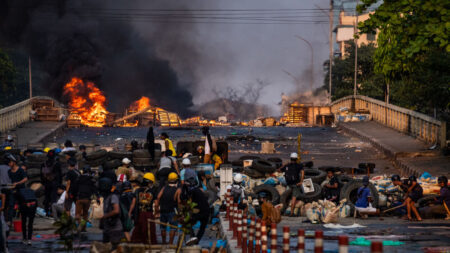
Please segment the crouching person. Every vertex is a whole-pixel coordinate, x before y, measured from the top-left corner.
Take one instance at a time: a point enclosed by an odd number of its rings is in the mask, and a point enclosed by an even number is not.
[[[259,192],[259,202],[261,206],[261,220],[265,222],[266,226],[270,228],[271,224],[274,223],[278,223],[281,221],[281,217],[280,210],[279,210],[273,206],[271,202],[267,200],[267,195],[265,192],[261,192],[260,194]]]
[[[243,183],[243,178],[242,174],[238,173],[233,177],[233,182],[230,186],[229,184],[226,189],[230,189],[231,191],[231,195],[233,198],[233,203],[238,204],[238,209],[241,210],[247,211],[246,197],[245,194]]]
[[[447,177],[441,175],[438,179],[438,183],[441,188],[440,187],[440,192],[438,197],[437,197],[435,202],[431,205],[420,209],[420,214],[425,218],[447,217],[444,219],[449,220],[450,218],[450,190],[448,186],[448,181]]]
[[[362,180],[363,186],[358,189],[357,194],[357,202],[355,203],[355,207],[357,211],[358,211],[362,218],[367,218],[369,214],[370,215],[379,214],[379,210],[371,206],[369,203],[373,201],[370,189],[368,188],[369,182],[369,178],[368,176],[364,176]]]
[[[112,192],[113,185],[111,179],[107,178],[101,178],[99,181],[99,189],[101,194],[104,198],[103,204],[104,214],[100,221],[100,228],[103,229],[103,242],[106,243],[110,242],[112,245],[112,249],[115,250],[119,244],[124,235],[122,224],[120,220],[120,210],[119,197],[116,193]]]

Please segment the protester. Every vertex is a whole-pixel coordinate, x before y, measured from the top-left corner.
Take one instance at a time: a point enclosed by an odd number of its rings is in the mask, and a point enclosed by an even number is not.
[[[122,166],[118,167],[116,171],[116,175],[118,178],[118,179],[123,175],[127,176],[126,177],[126,180],[130,180],[132,176],[132,171],[133,173],[131,166],[131,160],[130,160],[127,158],[123,158],[122,161]]]
[[[164,132],[162,134],[161,132],[160,138],[165,141],[165,144],[166,150],[171,150],[172,152],[172,156],[176,157],[177,155],[177,154],[172,141],[169,138],[168,134]]]
[[[221,164],[223,164],[223,161],[219,154],[215,153],[214,153],[211,159],[212,163],[213,161],[214,166],[214,170],[218,170]]]
[[[133,215],[132,215],[135,204],[136,199],[135,195],[132,190],[132,186],[130,182],[129,181],[125,181],[124,183],[123,181],[121,192],[122,190],[120,197],[120,204],[122,209],[122,206],[127,213],[128,217],[133,218]],[[122,221],[122,223],[126,239],[129,243],[131,241],[131,237],[130,232],[132,228],[130,227],[126,227],[124,221]]]
[[[260,217],[262,221],[266,222],[266,227],[270,227],[272,223],[279,223],[281,220],[281,215],[279,210],[274,207],[272,203],[268,201],[267,194],[266,192],[260,192],[258,196],[259,198],[259,203],[261,207],[261,215]]]
[[[15,214],[14,213],[14,207],[18,198],[19,190],[25,187],[25,183],[28,181],[27,175],[24,169],[18,166],[17,161],[17,160],[13,155],[9,154],[7,156],[8,164],[9,168],[10,166],[10,170],[8,171],[8,175],[11,181],[13,190],[12,189],[12,194],[10,194],[10,198],[8,201],[8,211],[9,221],[13,221],[12,220]]]
[[[149,229],[148,224],[148,219],[154,219],[154,213],[153,206],[154,200],[157,196],[156,187],[154,186],[155,180],[155,176],[151,173],[145,173],[141,185],[141,187],[137,189],[135,193],[136,197],[135,203],[136,207],[133,207],[135,211],[135,228],[132,234],[131,241],[137,243],[156,244],[156,234],[155,223],[151,222],[150,227],[151,238],[149,242],[148,233]]]
[[[66,196],[66,187],[63,185],[59,185],[57,188],[57,194],[59,195],[59,199],[54,203],[52,205],[52,215],[55,220],[57,220],[64,211],[64,203]]]
[[[198,222],[200,222],[200,227],[195,236],[194,231],[195,230],[191,230],[191,238],[186,243],[186,245],[193,245],[199,243],[203,236],[208,223],[210,214],[210,210],[207,196],[198,186],[197,178],[191,174],[190,176],[186,175],[186,179],[185,184],[183,187],[183,191],[186,193],[181,193],[180,198],[185,196],[188,199],[179,199],[183,201],[190,199],[189,200],[196,204],[195,209],[198,209],[198,212],[193,214],[191,225],[194,226]]]
[[[196,155],[200,158],[198,159],[203,162],[204,160],[204,155],[205,155],[204,151],[204,147],[203,146],[199,146],[197,147],[197,151]]]
[[[122,224],[120,218],[120,211],[119,196],[114,192],[112,192],[112,181],[108,178],[100,178],[99,183],[99,190],[104,199],[103,206],[104,214],[101,219],[100,223],[102,224],[100,226],[103,231],[103,242],[106,243],[110,242],[112,245],[112,249],[115,250],[120,242],[124,236]]]
[[[327,168],[327,175],[328,183],[324,184],[323,188],[324,190],[324,196],[327,200],[332,201],[336,203],[339,201],[339,184],[337,179],[335,175],[334,174],[334,169],[332,168]]]
[[[33,224],[37,207],[37,199],[34,191],[28,188],[21,188],[18,195],[19,203],[19,209],[21,217],[22,226],[23,244],[31,245],[31,241],[33,232]]]
[[[75,203],[76,199],[75,198],[77,193],[76,192],[76,186],[78,179],[79,178],[81,174],[76,167],[77,163],[77,161],[73,158],[72,158],[68,160],[68,171],[66,175],[66,193],[65,197],[64,208],[67,214],[70,215],[70,211],[72,207],[73,203]]]
[[[411,211],[413,212],[416,217],[417,221],[422,221],[422,219],[419,214],[416,207],[415,208],[415,203],[421,198],[423,197],[423,190],[419,183],[417,182],[417,178],[414,176],[410,176],[409,179],[408,189],[407,193],[407,197],[405,201],[406,202],[407,212],[407,216],[408,220],[412,221]]]
[[[182,164],[183,168],[180,173],[180,178],[182,185],[185,181],[185,178],[188,178],[192,176],[197,180],[197,184],[199,183],[197,178],[196,175],[195,171],[191,168],[191,163],[190,159],[186,158],[185,157],[182,161]]]
[[[11,194],[12,194],[11,190],[4,186],[11,184],[11,180],[8,174],[8,172],[10,169],[9,165],[8,167],[9,159],[6,157],[9,155],[6,155],[2,157],[1,156],[2,160],[0,164],[0,188],[1,192],[5,195],[6,199],[4,203],[2,203],[6,206],[5,217],[6,221],[12,221],[10,220],[9,209],[7,204],[11,199]]]
[[[440,187],[440,192],[434,203],[430,206],[424,207],[420,209],[421,216],[427,219],[427,218],[446,217],[446,220],[450,219],[450,190],[448,186],[448,180],[446,176],[440,176],[438,179],[438,183],[441,188]]]
[[[197,174],[198,180],[200,184],[200,189],[205,192],[208,190],[207,185],[207,179],[205,171],[198,171]]]
[[[14,143],[14,139],[12,135],[7,135],[7,137],[5,139],[4,143],[0,146],[0,150],[6,150],[7,148],[11,149],[14,148],[15,144]]]
[[[64,144],[64,147],[61,152],[65,153],[69,152],[74,153],[76,153],[76,149],[73,146],[73,144],[71,140],[66,140]]]
[[[291,153],[290,158],[291,159],[290,163],[280,168],[280,172],[284,172],[285,179],[288,186],[288,190],[292,190],[292,196],[290,204],[291,210],[290,216],[294,216],[294,211],[297,198],[299,198],[302,191],[301,187],[304,179],[304,172],[302,164],[297,163],[298,155],[297,153]]]
[[[178,167],[178,165],[176,159],[172,156],[172,152],[171,150],[167,150],[161,154],[162,156],[159,163],[159,168],[156,174],[160,185],[160,189],[166,184],[168,175],[172,172],[180,173]]]
[[[54,150],[49,150],[47,154],[47,159],[41,166],[41,183],[43,184],[45,193],[44,205],[44,209],[49,216],[51,209],[50,208],[52,204],[56,202],[57,198],[57,187],[62,184],[62,172],[60,163],[55,159],[56,155]]]
[[[152,160],[155,160],[155,140],[153,126],[150,126],[148,131],[147,134],[146,141],[147,139],[146,145]]]
[[[113,185],[114,188],[116,186],[114,186],[117,182],[117,176],[115,170],[111,168],[106,168],[102,167],[103,170],[102,171],[99,176],[99,178],[107,177],[108,178],[112,181]]]
[[[84,145],[80,145],[79,147],[79,151],[81,154],[81,158],[84,160],[88,159],[85,157],[87,157],[86,146]]]
[[[212,154],[217,151],[217,148],[216,143],[212,138],[209,131],[209,127],[206,126],[202,128],[202,132],[205,136],[204,154],[204,158],[203,162],[206,163],[211,163]]]
[[[83,169],[81,174],[76,182],[74,192],[76,192],[75,196],[76,204],[76,219],[79,225],[81,223],[81,227],[80,231],[85,232],[86,230],[86,224],[88,220],[88,212],[90,207],[91,201],[91,197],[95,195],[98,200],[98,193],[97,189],[95,185],[96,183],[92,175],[92,171],[90,166],[86,165]],[[84,222],[80,221],[82,216]]]
[[[136,140],[132,140],[130,144],[131,144],[131,152],[135,151],[135,150],[139,149],[139,144]]]
[[[159,193],[156,202],[155,200],[156,212],[158,215],[160,212],[160,222],[172,225],[172,226],[177,227],[177,222],[175,219],[177,205],[180,201],[181,189],[177,186],[178,176],[175,172],[171,172],[168,177],[168,184],[163,187]],[[174,239],[176,232],[176,228],[171,227],[161,224],[160,228],[161,232],[162,239],[162,243],[166,245],[166,230],[170,230],[169,237],[169,244],[173,244]]]
[[[364,176],[362,180],[363,186],[358,189],[357,194],[357,200],[355,204],[356,209],[364,219],[365,218],[369,217],[367,216],[373,214],[378,214],[379,210],[371,206],[371,204],[370,204],[373,200],[373,198],[371,194],[370,188],[368,188],[369,182],[369,178],[368,176]]]
[[[8,252],[7,243],[7,233],[9,229],[8,225],[6,223],[4,216],[4,212],[6,205],[6,194],[1,191],[0,194],[0,252]]]
[[[233,203],[238,204],[238,209],[243,210],[247,209],[247,204],[244,202],[246,201],[244,187],[242,183],[243,183],[243,178],[242,174],[238,173],[234,175],[232,184],[227,186],[226,189],[230,189],[230,193],[233,198]]]

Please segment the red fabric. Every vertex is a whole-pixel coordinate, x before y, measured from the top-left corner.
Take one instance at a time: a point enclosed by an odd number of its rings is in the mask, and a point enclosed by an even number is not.
[[[140,212],[138,220],[135,223],[135,227],[132,234],[131,241],[131,242],[136,243],[141,243],[150,244],[148,238],[148,219],[154,219],[153,213],[151,212]],[[150,223],[151,243],[152,244],[157,244],[156,233],[155,223]]]

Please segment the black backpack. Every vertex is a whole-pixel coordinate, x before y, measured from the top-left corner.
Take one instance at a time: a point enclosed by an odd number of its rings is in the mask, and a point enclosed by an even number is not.
[[[294,169],[294,166],[299,166],[301,165],[293,164],[288,164],[286,168],[285,175],[286,184],[291,185],[297,184],[300,180],[300,175],[298,170]]]

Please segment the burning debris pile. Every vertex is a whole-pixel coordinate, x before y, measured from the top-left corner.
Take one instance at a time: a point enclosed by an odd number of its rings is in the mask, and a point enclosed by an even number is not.
[[[106,110],[106,98],[101,90],[91,81],[83,81],[81,78],[73,77],[70,82],[66,83],[64,87],[63,94],[68,100],[68,104],[70,112],[69,118],[71,125],[78,126],[73,121],[79,121],[78,125],[82,125],[90,127],[117,126],[128,127],[134,127],[140,125],[147,125],[151,123],[155,124],[157,123],[163,126],[180,126],[180,120],[177,114],[169,112],[161,108],[151,106],[149,98],[144,96],[132,103],[130,107],[125,112],[123,116],[119,114],[111,113]]]

